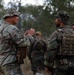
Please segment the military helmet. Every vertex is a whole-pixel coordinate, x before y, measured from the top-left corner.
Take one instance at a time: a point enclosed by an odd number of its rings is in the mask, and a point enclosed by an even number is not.
[[[8,10],[6,11],[4,16],[3,17],[3,18],[10,17],[14,16],[15,15],[19,16],[21,14],[14,8],[8,8],[10,9],[6,9]]]
[[[62,10],[63,11],[59,11],[56,16],[58,18],[60,18],[65,19],[63,18],[68,19],[70,18],[70,17],[67,12]]]
[[[57,14],[57,15],[54,16],[57,18],[59,18],[63,21],[61,22],[67,23],[67,21],[68,21],[70,17],[68,13],[66,11],[62,10],[61,12],[60,10]]]

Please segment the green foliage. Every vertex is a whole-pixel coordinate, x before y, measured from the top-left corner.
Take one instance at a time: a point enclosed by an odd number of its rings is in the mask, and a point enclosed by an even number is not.
[[[2,0],[0,0],[0,19],[3,17],[4,13],[4,7],[2,2],[4,1]]]
[[[22,26],[21,26],[24,30],[24,31],[32,27],[36,29],[34,30],[40,31],[44,34],[42,35],[48,36],[56,29],[55,25],[55,21],[54,23],[55,19],[54,15],[60,10],[64,10],[67,11],[70,15],[71,19],[70,20],[70,24],[71,26],[73,22],[74,24],[74,0],[45,0],[45,4],[44,2],[43,6],[28,5],[24,6],[20,6],[20,10],[18,10],[22,13],[20,14],[23,14],[23,18],[20,20],[22,20],[21,23],[22,21]],[[2,11],[0,11],[0,17],[3,15],[4,11],[3,12],[4,9],[2,4],[1,3],[2,0],[0,0],[0,9],[2,9]]]
[[[23,25],[24,24],[24,27],[25,29],[29,29],[31,27],[35,28],[38,31],[38,30],[41,31],[44,35],[48,35],[54,31],[55,27],[53,24],[55,24],[53,23],[55,21],[53,20],[53,15],[50,14],[51,11],[50,10],[48,7],[46,9],[43,9],[44,6],[29,6],[24,8],[25,9],[25,13],[29,14],[29,16],[32,15],[34,17],[34,19],[31,19],[31,17],[28,18],[29,19],[24,21]],[[52,17],[52,19],[51,18]],[[49,9],[49,10],[48,10]],[[52,20],[53,20],[53,21]]]

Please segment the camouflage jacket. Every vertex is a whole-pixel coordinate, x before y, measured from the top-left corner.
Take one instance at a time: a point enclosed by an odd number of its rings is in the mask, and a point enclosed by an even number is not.
[[[74,32],[72,29],[66,26],[64,27],[60,27],[55,31],[53,32],[48,41],[48,50],[45,56],[45,61],[46,59],[45,64],[45,65],[49,65],[51,67],[54,63],[56,59],[56,62],[59,57],[60,59],[60,57],[59,55],[57,59],[57,55],[58,55],[60,49],[61,43],[62,39],[61,41],[62,37],[62,34],[65,32]],[[49,62],[50,62],[50,63],[49,64]],[[52,63],[53,63],[53,64],[52,65]]]
[[[0,25],[0,65],[3,65],[14,62],[15,60],[16,62],[16,54],[17,50],[16,45],[18,45],[18,47],[27,46],[28,42],[27,44],[27,40],[23,35],[23,33],[22,35],[18,28],[14,25],[8,24],[10,23],[5,22],[5,20],[1,20]]]
[[[47,49],[47,43],[45,42],[46,41],[41,38],[35,38],[32,44],[31,45],[29,55],[29,59],[33,58],[35,56],[40,55],[44,55]]]

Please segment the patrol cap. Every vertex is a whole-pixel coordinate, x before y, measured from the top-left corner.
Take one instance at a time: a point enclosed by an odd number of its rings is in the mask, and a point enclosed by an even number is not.
[[[63,11],[59,11],[57,14],[57,15],[54,16],[57,18],[59,18],[68,20],[70,17],[66,11],[62,10]]]
[[[62,10],[63,11],[59,11],[55,16],[56,18],[60,18],[61,20],[64,24],[68,24],[68,21],[70,17],[68,13],[66,11]]]
[[[14,8],[10,8],[8,9],[7,9],[4,16],[3,17],[3,18],[15,16],[15,15],[18,16],[21,14]]]

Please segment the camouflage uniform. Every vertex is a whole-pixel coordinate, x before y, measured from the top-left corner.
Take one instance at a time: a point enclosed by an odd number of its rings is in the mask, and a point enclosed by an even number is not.
[[[69,31],[70,33],[74,33],[71,28],[69,28],[67,25],[61,27],[58,27],[58,29],[56,31],[52,33],[52,35],[50,36],[49,43],[48,43],[48,51],[47,54],[45,55],[45,59],[46,61],[45,61],[45,64],[49,68],[50,71],[52,71],[52,73],[53,75],[74,75],[74,65],[73,64],[71,65],[71,63],[74,63],[74,55],[71,56],[65,56],[60,53],[60,51],[62,50],[61,45],[62,45],[62,36],[64,33],[68,33]],[[64,63],[61,62],[62,59],[66,63],[67,62],[70,63],[70,65],[68,64],[68,65],[59,65]],[[62,17],[63,17],[63,14],[62,14]],[[68,60],[66,61],[66,60]],[[64,22],[64,21],[63,22]],[[68,62],[69,61],[69,62]]]
[[[32,45],[31,45],[31,50],[30,51],[31,68],[34,73],[38,72],[38,71],[44,70],[44,53],[46,52],[47,48],[46,42],[40,38],[35,38],[34,42],[32,43]],[[38,42],[38,41],[40,41]],[[40,42],[42,42],[40,43]],[[41,43],[42,43],[42,44]]]
[[[17,59],[16,56],[17,50],[16,45],[17,43],[18,47],[22,47],[27,46],[27,42],[26,38],[22,35],[18,28],[14,25],[12,25],[7,22],[3,19],[2,19],[0,23],[0,75],[23,75],[20,68],[20,64],[17,63]],[[7,16],[6,14],[3,18],[7,17],[8,16],[18,15],[17,14],[14,10],[10,11],[12,10],[9,10],[6,12]],[[8,11],[8,14],[7,13]]]
[[[20,70],[20,65],[16,62],[12,63],[10,63],[3,66],[0,66],[0,75],[23,75],[21,69]]]
[[[29,39],[31,45],[33,42],[34,40],[34,37],[31,35],[29,33],[26,37]],[[30,45],[27,50],[27,55],[29,59],[30,60],[31,60],[31,56],[30,58],[31,52],[31,47],[32,46]]]

